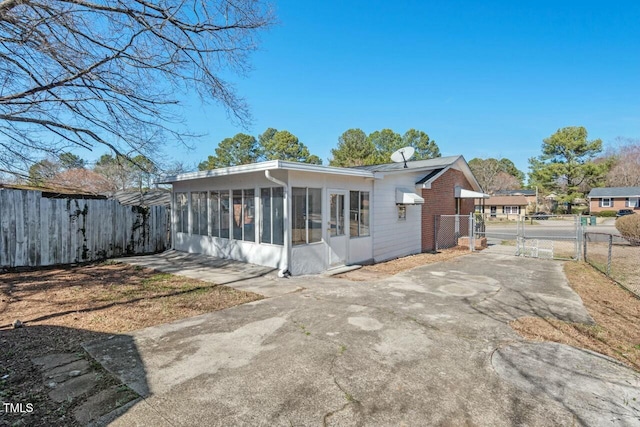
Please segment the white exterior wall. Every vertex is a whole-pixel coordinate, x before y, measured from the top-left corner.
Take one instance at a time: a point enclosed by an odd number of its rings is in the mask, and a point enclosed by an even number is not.
[[[415,190],[415,182],[424,177],[424,173],[411,173],[413,174],[385,175],[383,179],[377,179],[374,183],[373,202],[375,215],[373,217],[372,229],[374,246],[373,255],[375,262],[378,262],[421,252],[421,233],[422,229],[421,220],[422,205],[406,205],[406,220],[399,220],[396,202],[396,188],[402,188],[413,189],[420,196],[420,190]]]
[[[346,192],[345,203],[346,207],[345,226],[347,241],[347,263],[353,264],[373,260],[373,227],[375,207],[373,188],[373,180],[369,178],[344,176],[310,172],[273,170],[270,175],[289,184],[285,192],[285,246],[259,244],[260,228],[260,188],[280,186],[265,178],[264,171],[228,176],[173,182],[174,202],[175,204],[175,193],[220,190],[254,189],[256,213],[255,242],[242,241],[188,233],[176,233],[177,213],[174,205],[172,212],[173,248],[177,250],[192,253],[201,253],[222,258],[227,258],[281,269],[286,267],[293,275],[312,274],[323,272],[329,268],[330,247],[328,243],[329,223],[328,195],[331,190],[342,190]],[[291,187],[322,188],[322,238],[320,242],[304,245],[290,246],[292,226],[289,216],[291,212]],[[370,236],[349,238],[349,190],[370,192]],[[189,203],[189,230],[192,230],[191,206]],[[287,253],[290,249],[289,262],[287,266]]]
[[[172,220],[173,246],[175,250],[191,253],[200,253],[221,258],[226,258],[280,269],[285,267],[286,257],[286,246],[259,243],[260,233],[259,223],[260,211],[260,189],[270,187],[282,187],[265,178],[264,171],[240,175],[206,178],[187,181],[180,181],[173,183]],[[255,241],[253,242],[176,232],[177,214],[175,207],[175,193],[185,192],[221,190],[238,190],[240,189],[254,189],[255,205]],[[286,174],[282,171],[273,171],[271,176],[286,182]],[[189,230],[192,230],[191,205],[189,203]],[[287,194],[285,190],[285,205],[287,202]],[[232,210],[229,216],[233,216]],[[285,240],[287,236],[285,231]]]
[[[310,274],[323,272],[329,268],[330,247],[329,246],[328,225],[330,218],[328,206],[328,196],[331,190],[343,190],[347,192],[345,199],[346,210],[345,227],[347,238],[347,265],[371,260],[373,256],[373,241],[372,236],[349,238],[349,191],[370,191],[370,219],[372,223],[375,207],[373,201],[373,183],[372,178],[354,177],[292,171],[288,173],[290,187],[322,188],[322,242],[293,246],[292,249],[290,270],[293,275]],[[291,213],[291,202],[289,201],[288,208]],[[371,231],[373,227],[370,223]]]

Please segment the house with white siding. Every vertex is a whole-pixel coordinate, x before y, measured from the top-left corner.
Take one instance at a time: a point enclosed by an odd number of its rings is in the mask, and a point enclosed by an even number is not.
[[[412,254],[434,250],[434,223],[436,215],[453,214],[469,215],[474,209],[474,200],[482,191],[462,155],[424,160],[372,166],[349,168],[333,167],[276,160],[184,174],[166,178],[163,182],[172,184],[172,245],[175,250],[193,253],[199,253],[272,267],[294,275],[319,273],[332,268],[353,264],[382,261]]]

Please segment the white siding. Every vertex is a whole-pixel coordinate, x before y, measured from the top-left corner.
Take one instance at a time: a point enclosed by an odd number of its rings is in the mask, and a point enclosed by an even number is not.
[[[373,181],[369,178],[329,175],[325,174],[298,172],[289,172],[290,187],[322,188],[323,236],[322,242],[314,244],[293,247],[292,256],[292,274],[310,274],[324,271],[329,267],[328,222],[329,224],[328,195],[331,190],[360,191],[369,191],[371,199],[373,195]],[[360,262],[368,261],[373,258],[373,239],[371,235],[367,237],[347,238],[347,264],[356,264]],[[345,220],[345,230],[349,231],[349,197],[348,192],[345,201],[347,212]],[[371,201],[371,219],[373,219],[373,201]]]
[[[372,230],[374,246],[373,254],[374,260],[378,262],[421,252],[421,217],[422,205],[407,205],[406,214],[406,220],[399,220],[396,202],[396,188],[406,188],[415,189],[415,182],[422,178],[424,174],[414,174],[388,175],[374,182],[373,201],[373,219]],[[415,192],[420,195],[419,190]]]
[[[278,185],[266,179],[263,171],[239,175],[235,175],[176,182],[173,187],[173,192],[185,192],[219,190],[254,189],[256,197],[256,242],[249,242],[183,233],[174,233],[174,249],[186,252],[200,253],[278,268],[285,268],[287,246],[267,245],[259,243],[259,189],[267,187],[277,187]],[[286,208],[285,227],[285,238],[291,235],[291,224],[288,218],[291,208],[291,200],[289,196],[292,187],[322,188],[322,242],[291,247],[289,269],[293,275],[320,273],[328,268],[329,249],[328,242],[328,231],[329,213],[327,207],[328,190],[369,191],[371,199],[371,220],[373,220],[373,182],[371,178],[340,176],[307,172],[274,170],[272,176],[289,184],[285,197]],[[372,236],[351,239],[347,239],[347,263],[357,263],[373,259]],[[348,218],[349,198],[347,192],[346,203],[347,215],[345,227],[349,230]],[[176,218],[174,214],[173,223],[175,231]]]
[[[254,189],[256,214],[255,219],[255,242],[244,241],[185,233],[174,233],[174,249],[190,253],[200,253],[221,258],[231,259],[280,269],[284,267],[286,246],[259,244],[260,229],[259,231],[260,188],[281,187],[265,177],[264,171],[240,175],[226,176],[211,178],[203,178],[194,180],[175,182],[173,186],[174,193],[179,192]],[[282,171],[273,171],[271,176],[286,182],[286,174]],[[176,229],[177,218],[174,214],[172,230]],[[191,214],[188,218],[191,222]],[[188,210],[191,212],[191,205]]]

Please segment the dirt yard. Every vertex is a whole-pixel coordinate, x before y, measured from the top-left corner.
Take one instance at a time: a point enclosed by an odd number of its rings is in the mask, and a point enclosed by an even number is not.
[[[640,246],[635,246],[617,243],[612,245],[611,262],[611,269],[610,273],[612,278],[625,286],[640,297],[640,276],[638,273],[638,263],[640,259]],[[603,272],[607,271],[608,249],[608,243],[596,242],[588,242],[587,255],[587,259],[594,267]]]
[[[260,299],[260,295],[235,290],[227,287],[157,272],[147,269],[120,264],[95,264],[84,266],[0,274],[0,401],[31,403],[37,410],[30,414],[11,416],[0,410],[0,425],[57,426],[72,426],[78,424],[71,414],[83,402],[82,398],[55,404],[48,396],[49,391],[41,371],[30,361],[34,358],[56,353],[84,354],[81,343],[102,337],[138,329],[233,306]],[[106,389],[118,383],[113,377],[98,366],[93,366],[101,378],[98,389]],[[24,327],[13,330],[12,323],[16,320],[23,321]]]
[[[524,337],[537,341],[553,341],[595,351],[614,358],[640,372],[640,300],[627,290],[621,288],[604,275],[585,263],[565,262],[564,271],[571,286],[581,298],[589,313],[597,324],[591,325],[564,322],[552,319],[532,318],[521,318],[512,322],[511,326]]]
[[[334,276],[335,277],[356,281],[378,280],[419,266],[448,260],[459,256],[472,254],[468,248],[460,247],[454,247],[454,248],[442,250],[436,253],[422,253],[408,256],[376,264],[363,266],[362,268],[346,273]]]

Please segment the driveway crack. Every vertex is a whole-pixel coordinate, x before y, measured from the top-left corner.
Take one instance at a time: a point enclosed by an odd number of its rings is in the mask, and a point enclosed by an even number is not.
[[[332,378],[334,383],[343,394],[347,402],[338,409],[328,412],[323,417],[323,427],[326,427],[329,419],[333,416],[343,411],[352,405],[357,413],[361,413],[362,403],[358,400],[341,385],[336,377],[335,371],[336,363],[347,348],[341,345],[340,351],[333,358],[330,366],[329,373]],[[359,420],[355,425],[360,425],[363,423]]]

